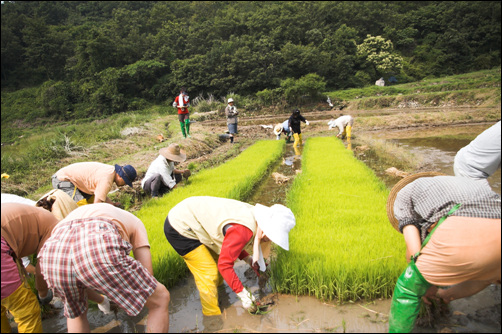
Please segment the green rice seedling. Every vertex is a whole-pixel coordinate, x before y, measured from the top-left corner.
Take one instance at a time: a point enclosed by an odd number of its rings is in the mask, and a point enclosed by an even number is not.
[[[271,283],[278,292],[283,293],[313,295],[321,299],[330,300],[336,298],[340,301],[391,297],[396,280],[406,265],[405,255],[405,245],[403,237],[393,229],[388,221],[385,208],[389,190],[364,163],[354,158],[352,152],[346,149],[341,141],[332,137],[310,138],[306,144],[302,159],[302,172],[294,181],[287,198],[287,203],[296,216],[296,227],[289,233],[290,251],[278,249],[277,256],[271,263]]]
[[[194,196],[211,196],[228,198],[245,201],[252,193],[257,184],[270,172],[271,167],[282,156],[282,152],[285,145],[283,141],[258,141],[235,158],[216,168],[204,170],[190,177],[190,184],[175,190],[157,200],[152,200],[146,203],[136,214],[142,221],[146,227],[151,248],[154,276],[169,288],[181,278],[186,275],[187,268],[183,260],[174,250],[164,236],[164,222],[170,209],[186,198]]]

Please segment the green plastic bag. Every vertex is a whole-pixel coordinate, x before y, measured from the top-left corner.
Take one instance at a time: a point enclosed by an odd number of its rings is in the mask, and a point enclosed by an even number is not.
[[[412,331],[420,309],[421,299],[431,285],[423,277],[416,266],[414,260],[411,260],[408,266],[399,278],[396,283],[393,295],[389,319],[389,333],[408,333]]]

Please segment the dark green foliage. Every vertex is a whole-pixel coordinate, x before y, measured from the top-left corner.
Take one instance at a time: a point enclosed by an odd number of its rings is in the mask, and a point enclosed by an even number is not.
[[[1,91],[38,86],[36,115],[60,118],[102,116],[139,108],[150,103],[170,104],[181,86],[185,86],[192,97],[211,94],[221,98],[232,92],[245,96],[255,96],[264,103],[295,100],[302,77],[314,74],[324,79],[327,89],[336,90],[372,85],[380,77],[394,76],[402,83],[421,79],[470,72],[500,66],[501,28],[500,1],[431,1],[427,2],[371,1],[272,2],[268,1],[167,1],[4,1],[2,5]],[[363,44],[368,34],[393,44],[388,57],[358,53],[358,46]],[[393,66],[386,66],[382,59],[400,60]],[[19,110],[11,110],[20,118],[27,116]],[[310,97],[321,91],[299,93]]]

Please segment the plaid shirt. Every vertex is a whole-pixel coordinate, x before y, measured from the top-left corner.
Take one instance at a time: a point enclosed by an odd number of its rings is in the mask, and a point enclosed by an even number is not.
[[[488,187],[476,181],[466,178],[450,176],[437,176],[435,177],[422,177],[407,185],[397,194],[394,206],[394,213],[395,217],[399,222],[399,229],[401,233],[404,227],[411,224],[417,227],[421,232],[422,241],[426,238],[428,228],[438,221],[441,217],[445,216],[454,205],[460,203],[461,207],[453,213],[453,216],[501,219],[501,199],[499,195],[494,192]]]

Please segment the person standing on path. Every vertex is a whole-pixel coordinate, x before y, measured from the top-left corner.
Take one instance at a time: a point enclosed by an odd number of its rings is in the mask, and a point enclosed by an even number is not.
[[[467,145],[459,150],[456,155],[454,161],[454,172],[456,176],[467,177],[479,181],[490,188],[487,178],[496,172],[501,166],[501,121],[498,122],[483,132]]]
[[[185,88],[181,88],[180,93],[174,100],[173,105],[178,111],[178,117],[183,137],[185,138],[190,137],[190,126],[189,111],[188,107],[190,106],[190,101]]]
[[[186,160],[186,155],[184,151],[180,149],[179,144],[172,144],[167,147],[160,150],[159,155],[150,165],[142,181],[142,186],[143,190],[154,198],[162,196],[176,187],[184,176],[187,180],[191,173],[189,169],[181,170],[175,169],[175,163],[179,163]]]
[[[225,109],[225,114],[227,118],[227,124],[230,136],[230,142],[234,144],[234,137],[238,132],[237,133],[238,116],[237,118],[238,113],[237,109],[234,105],[234,101],[233,98],[229,98],[227,107]]]
[[[338,138],[345,139],[346,136],[350,141],[351,137],[351,130],[354,122],[354,118],[352,116],[348,115],[343,115],[345,116],[341,116],[335,120],[328,121],[329,129],[330,130],[335,127],[338,127],[339,131],[339,132],[336,137]]]
[[[433,172],[425,172],[408,176],[397,183],[390,192],[387,204],[387,215],[393,227],[403,234],[406,245],[406,255],[409,265],[398,279],[394,290],[389,319],[389,332],[405,333],[413,330],[416,318],[419,312],[421,299],[429,305],[431,299],[446,303],[478,293],[493,283],[500,284],[501,276],[501,197],[484,185],[468,178],[448,176]]]
[[[294,142],[293,146],[297,155],[299,155],[299,146],[303,145],[302,139],[301,128],[301,122],[303,122],[307,124],[305,125],[309,125],[309,123],[301,114],[299,109],[295,109],[289,119],[288,122],[289,131],[293,133],[294,141]]]
[[[234,270],[234,262],[238,259],[243,260],[249,264],[259,276],[258,270],[265,271],[266,267],[264,260],[267,256],[267,251],[270,247],[270,240],[285,250],[289,250],[288,232],[295,226],[295,217],[291,210],[283,205],[277,204],[268,207],[258,204],[254,206],[247,203],[231,199],[206,196],[194,196],[183,200],[170,210],[165,221],[164,230],[167,240],[179,255],[183,258],[194,277],[200,296],[203,314],[207,316],[220,315],[221,311],[218,302],[218,286],[223,284],[222,277],[240,299],[244,308],[251,312],[256,311],[255,298],[243,285]],[[248,243],[253,243],[253,256],[251,257],[244,249]]]
[[[55,227],[50,237],[40,251],[38,257],[41,271],[49,287],[54,290],[54,294],[61,298],[64,304],[64,315],[67,319],[68,332],[90,332],[87,316],[88,304],[88,291],[95,291],[103,294],[126,312],[130,316],[135,316],[146,306],[149,311],[146,332],[167,332],[169,328],[169,317],[168,308],[170,297],[168,290],[154,278],[149,241],[146,229],[140,219],[127,211],[102,203],[78,207],[73,211]],[[135,258],[129,256],[131,249]]]
[[[46,210],[32,205],[17,203],[3,203],[1,207],[1,321],[2,333],[11,333],[11,328],[5,312],[9,310],[17,324],[19,333],[42,333],[43,330],[39,302],[26,281],[26,272],[20,261],[24,257],[39,253],[42,247],[50,236],[53,229],[58,223],[58,219],[53,214]],[[52,299],[53,295],[40,271],[40,265],[38,262],[35,267],[35,284],[41,304],[48,304]]]
[[[114,166],[97,162],[78,162],[62,168],[52,176],[52,184],[54,189],[60,189],[69,195],[77,204],[82,205],[90,203],[100,203],[105,202],[117,206],[121,206],[120,202],[114,202],[109,199],[108,195],[114,183],[118,186],[128,185],[133,188],[132,182],[136,179],[137,174],[135,169],[130,165],[121,166],[116,164]]]

